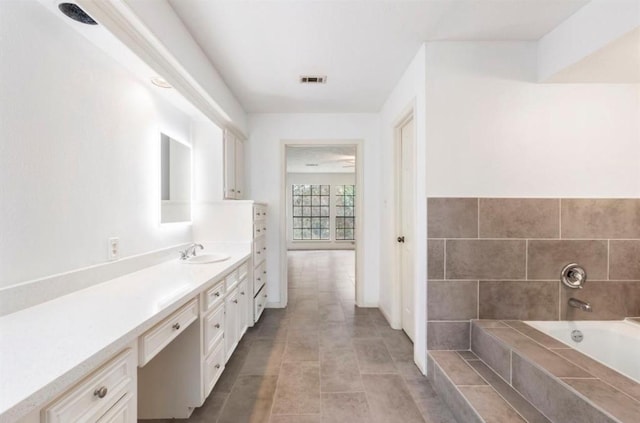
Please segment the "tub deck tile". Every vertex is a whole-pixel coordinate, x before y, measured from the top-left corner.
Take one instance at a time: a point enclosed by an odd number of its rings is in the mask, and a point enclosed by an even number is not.
[[[635,399],[640,401],[640,384],[631,379],[596,361],[574,349],[553,350],[567,359],[589,371],[593,375]]]
[[[621,422],[626,423],[637,423],[640,416],[640,402],[633,399],[604,382],[598,379],[574,379],[569,378],[561,380],[566,383],[585,396],[590,401],[596,404]]]

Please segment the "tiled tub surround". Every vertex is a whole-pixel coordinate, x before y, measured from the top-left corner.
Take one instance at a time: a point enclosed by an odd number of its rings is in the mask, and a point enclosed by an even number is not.
[[[470,344],[470,319],[551,320],[620,320],[626,317],[640,315],[640,199],[549,199],[487,198],[428,198],[428,350],[467,350]],[[583,290],[572,290],[564,287],[558,280],[562,266],[575,261],[586,269],[589,278]],[[567,301],[571,296],[592,303],[593,313],[588,313],[568,307]]]
[[[438,351],[430,352],[429,366],[433,366],[436,389],[447,389],[449,406],[459,400],[463,394],[476,411],[461,406],[465,412],[483,414],[483,410],[473,400],[485,394],[478,388],[489,383],[527,422],[544,421],[529,408],[531,404],[550,421],[561,423],[587,423],[612,422],[637,423],[640,415],[640,384],[605,366],[572,348],[520,321],[493,321],[479,320],[472,323],[472,352],[462,352],[465,361],[443,358],[443,354],[455,354],[451,351]],[[484,378],[471,380],[470,367],[474,368]],[[483,361],[474,363],[474,354]],[[483,420],[463,419],[462,421],[479,421]],[[524,421],[517,419],[500,421]],[[467,387],[468,380],[474,382]],[[459,374],[466,374],[464,380]],[[523,398],[530,404],[522,403]]]

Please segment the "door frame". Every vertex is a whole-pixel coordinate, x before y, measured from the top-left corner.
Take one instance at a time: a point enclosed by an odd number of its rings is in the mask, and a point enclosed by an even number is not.
[[[402,329],[402,289],[400,277],[401,264],[400,259],[400,248],[396,240],[400,230],[400,192],[399,187],[401,166],[401,152],[400,145],[402,128],[409,120],[413,119],[414,125],[413,148],[415,160],[413,164],[414,190],[414,209],[412,227],[415,238],[413,264],[414,268],[414,325],[415,329],[414,350],[414,361],[421,371],[426,375],[427,335],[426,242],[426,195],[425,188],[426,178],[424,166],[417,161],[417,157],[426,157],[424,149],[424,142],[420,143],[419,134],[425,134],[424,121],[419,119],[415,111],[420,109],[415,98],[404,109],[395,120],[393,126],[393,164],[394,192],[393,225],[395,232],[392,242],[396,244],[394,249],[393,264],[392,308],[391,323],[392,327]]]
[[[364,270],[365,233],[363,229],[364,201],[364,168],[363,155],[364,141],[360,139],[281,139],[280,206],[280,243],[279,247],[280,253],[280,304],[285,308],[288,302],[288,275],[287,252],[287,217],[286,202],[288,191],[286,181],[287,170],[286,151],[287,147],[322,146],[332,146],[339,145],[355,147],[356,151],[355,177],[356,191],[355,208],[356,225],[355,232],[356,239],[355,256],[355,293],[356,305],[365,307],[365,293],[366,287],[363,280]]]

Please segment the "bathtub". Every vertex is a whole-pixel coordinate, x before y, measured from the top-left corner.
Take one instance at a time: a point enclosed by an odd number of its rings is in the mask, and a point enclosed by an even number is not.
[[[640,383],[640,324],[629,321],[526,321],[527,324],[547,334],[609,367],[631,378]],[[573,330],[579,330],[583,336],[582,342],[577,342],[572,339]]]

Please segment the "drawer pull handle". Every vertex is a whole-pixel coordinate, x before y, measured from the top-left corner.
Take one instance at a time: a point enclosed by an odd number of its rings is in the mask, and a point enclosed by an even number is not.
[[[261,252],[259,251],[257,251],[257,254],[261,254]]]
[[[220,369],[221,365],[220,364],[216,364],[215,367],[216,369]]]
[[[257,232],[261,232],[261,230],[259,229],[257,229]]]
[[[181,326],[180,327],[180,323],[175,323],[172,327],[173,329],[178,330],[179,330]]]
[[[241,295],[245,295],[245,292],[240,292]]]
[[[266,294],[262,295],[265,297],[263,298],[267,298],[268,295]]]
[[[218,323],[213,326],[218,329],[220,328],[220,324]]]
[[[264,272],[263,270],[263,274],[267,274],[267,273],[266,269]]]
[[[238,300],[236,299],[232,301],[234,302],[233,303],[237,304],[238,302]]]
[[[259,303],[258,308],[262,308],[262,306],[264,305],[260,304]]]
[[[266,247],[263,247],[263,250],[266,250]]]
[[[220,295],[220,293],[219,292],[215,292],[214,295],[214,296],[219,297]]]
[[[108,391],[107,387],[106,386],[102,386],[94,391],[94,396],[95,396],[101,399],[105,397],[107,395]]]
[[[259,281],[261,281],[261,278],[259,277],[256,279]]]

